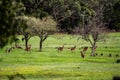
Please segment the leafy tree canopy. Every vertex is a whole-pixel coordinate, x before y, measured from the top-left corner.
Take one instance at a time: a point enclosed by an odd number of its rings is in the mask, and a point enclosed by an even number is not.
[[[112,20],[111,18],[110,25],[110,29],[115,29],[116,31],[120,31],[120,0],[119,0],[113,7]]]
[[[16,30],[17,26],[16,28],[15,21],[15,17],[18,15],[22,15],[17,13],[21,12],[20,11],[24,10],[24,8],[22,4],[19,0],[18,1],[14,0],[0,0],[0,45],[1,49],[10,39],[11,42],[14,37]]]

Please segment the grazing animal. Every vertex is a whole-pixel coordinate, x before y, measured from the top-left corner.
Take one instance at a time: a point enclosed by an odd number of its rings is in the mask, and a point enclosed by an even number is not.
[[[112,54],[109,54],[109,57],[112,57]]]
[[[24,49],[19,45],[15,44],[15,47],[19,49]]]
[[[28,52],[29,51],[31,51],[31,45],[29,45],[28,48],[27,48],[24,50]]]
[[[84,47],[83,50],[83,51],[87,51],[88,47]]]
[[[73,51],[76,49],[76,45],[73,46],[75,47],[71,47],[70,50]]]
[[[99,54],[102,56],[103,56],[103,53]]]
[[[119,57],[118,53],[117,55],[116,53],[116,57]]]
[[[11,48],[7,48],[6,51],[8,53],[9,53],[16,47],[9,47]]]
[[[19,49],[24,49],[20,46],[16,47]]]
[[[97,47],[96,45],[93,50],[96,51]],[[91,49],[93,48],[91,47],[90,47]]]
[[[64,49],[64,45],[61,47],[59,47],[57,48],[58,52],[63,50]]]
[[[84,58],[85,56],[82,50],[81,52],[81,57]]]
[[[96,45],[94,48],[94,51],[96,51],[97,47]]]

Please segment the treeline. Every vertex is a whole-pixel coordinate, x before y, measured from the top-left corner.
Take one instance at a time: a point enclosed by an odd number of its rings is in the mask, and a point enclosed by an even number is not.
[[[105,23],[106,23],[106,27],[109,29],[113,29],[117,31],[119,31],[120,29],[120,14],[119,16],[120,12],[120,0],[21,0],[24,5],[25,9],[24,13],[27,15],[38,17],[42,19],[42,17],[49,15],[52,15],[57,22],[58,24],[59,29],[64,30],[70,32],[71,32],[71,29],[74,29],[76,27],[81,26],[81,25],[83,22],[83,15],[85,19],[86,20],[84,20],[87,25],[87,22],[90,16],[91,17],[95,15],[95,11],[94,11],[96,7],[96,3],[97,4],[105,6],[102,8],[104,8],[104,12],[103,16],[100,16],[105,18],[103,18]]]
[[[43,21],[43,25],[45,20],[46,21],[47,20],[43,18],[47,17],[52,16],[59,31],[64,31],[70,33],[79,31],[80,30],[85,32],[82,33],[88,34],[95,33],[94,31],[93,33],[94,27],[97,33],[97,25],[99,26],[98,31],[100,27],[100,26],[105,24],[105,28],[113,30],[120,31],[120,0],[0,0],[0,46],[3,47],[7,42],[11,40],[12,42],[15,37],[16,33],[21,31],[17,31],[22,29],[22,30],[26,31],[28,24],[25,23],[28,21],[22,21],[17,17],[21,16],[25,16],[30,17],[26,20],[30,19],[32,22],[32,19],[39,22],[38,18],[39,20]],[[46,32],[43,32],[43,31],[40,33],[46,35]],[[35,23],[34,21],[34,26],[39,26]],[[33,25],[31,24],[29,23],[29,26]],[[46,29],[42,29],[43,30],[47,31],[46,30]],[[28,34],[28,32],[24,33],[27,34]],[[41,31],[41,28],[43,28],[42,26],[40,29]],[[31,17],[35,17],[33,18]],[[39,25],[41,25],[40,23]],[[34,29],[35,31],[35,28]],[[84,30],[83,29],[84,27]]]

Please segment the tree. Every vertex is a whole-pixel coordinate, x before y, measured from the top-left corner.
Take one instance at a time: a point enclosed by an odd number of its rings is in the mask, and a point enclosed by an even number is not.
[[[18,34],[23,35],[22,41],[23,39],[25,42],[26,49],[28,49],[28,42],[29,40],[32,36],[32,34],[30,30],[30,26],[27,24],[29,19],[29,17],[25,16],[20,16],[16,18],[17,26],[17,32]]]
[[[94,6],[92,8],[94,9],[95,13],[95,15],[93,16],[88,16],[86,21],[84,21],[85,17],[84,19],[85,15],[86,17],[85,13],[83,17],[83,29],[81,29],[81,31],[83,39],[84,39],[89,42],[90,42],[91,46],[92,46],[91,49],[91,54],[89,55],[94,56],[95,56],[95,52],[94,54],[95,48],[98,46],[96,45],[98,41],[106,39],[105,38],[105,33],[104,35],[105,27],[105,23],[103,21],[104,16],[103,18],[103,12],[105,8],[104,4],[106,3],[103,1],[97,1],[99,2],[95,2]]]
[[[106,24],[108,29],[112,30],[113,29],[113,30],[119,30],[119,28],[118,27],[116,27],[116,23],[119,23],[120,20],[119,20],[118,16],[119,17],[119,12],[120,10],[119,10],[119,7],[120,5],[118,5],[120,1],[119,0],[109,0],[109,1],[107,1],[106,5],[105,5],[105,9],[104,9],[104,20]],[[116,12],[118,13],[116,14]],[[116,5],[117,5],[117,6]],[[116,6],[116,7],[115,7]]]
[[[88,15],[92,15],[94,14],[93,10],[88,6],[90,5],[87,5],[84,1],[78,0],[60,0],[56,1],[53,1],[53,4],[51,6],[51,15],[53,15],[53,16],[57,22],[57,24],[59,27],[59,29],[66,31],[69,33],[70,33],[73,31],[71,30],[79,26],[80,23],[81,25],[82,19],[82,15],[80,14],[83,14],[83,10],[84,12],[85,10]]]
[[[48,15],[48,12],[44,10],[46,5],[49,5],[49,3],[46,4],[46,2],[49,2],[46,0],[21,0],[25,7],[26,7],[25,14],[27,15],[36,17],[42,19],[42,17],[44,17]]]
[[[0,0],[0,48],[1,48],[7,44],[9,42],[13,41],[13,38],[15,38],[15,35],[17,28],[15,24],[15,17],[19,15],[21,15],[22,11],[24,10],[24,6],[23,5],[20,1],[20,0],[15,1],[17,0]]]
[[[39,19],[34,17],[29,18],[29,20],[27,24],[29,25],[27,26],[31,26],[31,30],[33,34],[38,36],[40,38],[39,47],[39,51],[42,51],[42,46],[43,42],[47,39],[49,34],[53,33],[56,29],[56,23],[53,19],[53,18],[49,16],[50,17],[44,17],[43,19]]]
[[[83,12],[81,11],[87,11],[85,12],[89,15],[93,15],[94,14],[93,10],[89,7],[88,2],[91,2],[87,0],[88,1],[78,0],[22,0],[22,1],[26,8],[25,14],[28,15],[34,16],[34,17],[42,19],[42,17],[44,17],[48,15],[54,16],[53,17],[56,21],[57,22],[57,26],[60,30],[70,32],[68,33],[72,33],[72,29],[74,29],[74,28],[79,26],[80,23],[81,25],[82,19],[81,13],[82,14]]]

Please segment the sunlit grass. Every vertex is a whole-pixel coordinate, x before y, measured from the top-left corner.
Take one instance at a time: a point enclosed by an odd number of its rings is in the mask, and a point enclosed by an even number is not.
[[[85,55],[86,55],[85,58],[81,58],[80,53],[81,50],[80,47],[85,46],[90,46],[90,44],[80,38],[79,40],[77,39],[81,36],[76,35],[78,36],[64,35],[50,35],[48,39],[43,43],[43,52],[39,52],[38,50],[39,46],[39,38],[37,37],[32,37],[28,43],[32,45],[32,49],[31,52],[28,52],[24,51],[24,49],[15,49],[8,53],[5,52],[6,47],[14,46],[14,43],[10,45],[7,45],[4,49],[0,50],[0,79],[8,79],[7,75],[14,75],[18,73],[23,75],[24,77],[25,75],[26,80],[112,80],[112,77],[115,76],[120,76],[120,64],[115,61],[120,58],[120,33],[110,33],[106,42],[99,42],[97,43],[98,47],[96,53],[99,54],[95,57],[91,57],[90,54],[90,49],[88,49],[88,50]],[[61,46],[63,46],[61,45],[65,44],[65,48],[62,52],[58,53],[56,47]],[[75,46],[73,45],[77,45],[77,49],[73,52],[71,52],[68,48],[68,47]],[[24,42],[20,41],[19,44],[24,48]],[[109,55],[110,52],[112,55],[112,57],[108,57]],[[119,57],[116,57],[116,54],[119,54]],[[103,56],[99,55],[103,52]],[[18,37],[21,39],[22,36]]]

